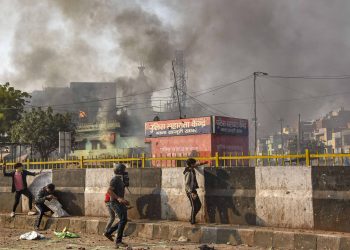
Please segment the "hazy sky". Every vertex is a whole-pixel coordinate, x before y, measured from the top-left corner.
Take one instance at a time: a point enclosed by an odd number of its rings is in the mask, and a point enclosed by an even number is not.
[[[44,86],[64,86],[73,81],[113,81],[119,77],[134,77],[137,73],[137,66],[141,61],[145,63],[146,73],[152,80],[153,88],[170,87],[170,62],[176,49],[184,49],[186,56],[188,75],[188,87],[191,95],[196,95],[195,91],[237,80],[249,75],[256,71],[263,71],[273,75],[349,75],[350,55],[350,1],[346,0],[200,0],[147,1],[67,0],[2,0],[0,4],[3,15],[0,16],[0,74],[2,83],[8,81],[17,87],[26,90],[40,89]],[[348,94],[350,92],[349,79],[337,80],[258,79],[258,114],[262,133],[278,127],[278,118],[283,117],[292,125],[296,120],[299,112],[305,120],[315,118],[342,105],[350,109]],[[228,115],[248,118],[252,118],[252,79],[197,98],[211,105]]]

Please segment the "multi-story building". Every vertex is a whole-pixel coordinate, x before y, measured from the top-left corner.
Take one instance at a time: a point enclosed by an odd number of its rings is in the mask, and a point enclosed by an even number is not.
[[[300,134],[301,140],[312,140],[314,137],[313,133],[314,133],[316,126],[316,122],[314,121],[301,121],[300,124]],[[297,129],[296,132],[297,134]]]
[[[304,145],[315,144],[315,141],[321,143],[325,146],[324,151],[322,145],[322,151],[329,153],[333,153],[350,152],[350,111],[341,108],[338,110],[329,112],[323,117],[314,121],[300,121],[300,145]],[[270,153],[280,153],[283,148],[283,152],[288,153],[289,150],[295,151],[295,147],[297,142],[298,132],[298,128],[288,127],[283,128],[283,147],[281,144],[281,134],[277,133],[266,138],[262,138],[260,141],[261,145],[258,145],[260,149]]]
[[[340,132],[341,140],[341,148],[343,153],[350,153],[350,129],[345,129]]]

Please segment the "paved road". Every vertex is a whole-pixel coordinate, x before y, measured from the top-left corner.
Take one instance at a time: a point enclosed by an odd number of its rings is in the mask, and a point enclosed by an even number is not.
[[[99,250],[115,249],[114,243],[99,235],[84,234],[80,234],[81,238],[75,239],[64,239],[62,240],[55,237],[52,231],[39,232],[45,235],[49,239],[36,241],[31,241],[19,240],[19,235],[28,231],[29,230],[0,229],[0,249],[33,249],[31,250],[42,249],[50,250],[63,249],[89,250],[92,249]],[[160,249],[185,250],[190,250],[199,249],[199,244],[172,242],[166,241],[148,240],[132,237],[126,237],[124,241],[132,247],[128,249],[139,250],[143,250],[147,249],[156,250]],[[246,246],[216,245],[209,245],[215,248],[215,250],[230,250],[234,249],[241,250],[262,250],[263,248],[250,247]]]

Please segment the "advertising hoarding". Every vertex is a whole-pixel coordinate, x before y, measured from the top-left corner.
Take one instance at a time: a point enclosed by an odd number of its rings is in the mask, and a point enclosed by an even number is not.
[[[213,132],[214,134],[223,135],[229,135],[244,136],[248,136],[248,120],[228,117],[217,116],[213,116]]]
[[[191,135],[202,134],[212,134],[211,117],[200,117],[198,118],[192,118],[173,120],[169,120],[149,122],[145,122],[145,137],[148,138],[164,137],[177,136]]]

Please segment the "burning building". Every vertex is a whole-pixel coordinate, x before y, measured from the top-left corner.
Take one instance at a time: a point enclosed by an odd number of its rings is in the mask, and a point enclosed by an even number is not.
[[[119,78],[114,82],[70,82],[69,87],[59,88],[47,88],[42,91],[37,91],[34,93],[32,103],[38,106],[52,106],[55,112],[69,112],[73,114],[74,120],[77,126],[74,149],[74,154],[85,156],[113,155],[129,153],[149,152],[149,144],[145,144],[144,139],[144,123],[157,117],[157,119],[173,119],[178,116],[178,99],[173,90],[180,88],[180,98],[183,117],[187,116],[194,117],[207,115],[204,111],[202,105],[187,100],[186,91],[186,81],[187,77],[183,53],[178,51],[174,60],[173,73],[174,86],[172,89],[170,105],[167,102],[162,110],[161,104],[156,112],[153,105],[155,100],[153,96],[155,90],[152,85],[149,79],[145,74],[145,67],[142,63],[138,68],[138,76],[134,78]],[[213,150],[211,149],[206,152],[210,154]],[[242,151],[240,148],[235,151]]]
[[[98,123],[112,121],[116,121],[116,83],[112,82],[70,82],[70,88],[73,98],[73,102],[70,108],[75,113],[79,123]]]

